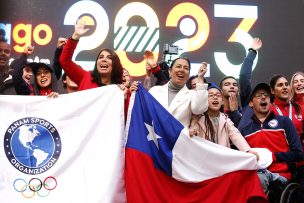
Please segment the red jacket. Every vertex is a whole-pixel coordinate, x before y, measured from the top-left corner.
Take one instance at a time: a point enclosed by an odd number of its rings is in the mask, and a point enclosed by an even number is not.
[[[97,83],[93,82],[93,78],[90,71],[87,71],[83,69],[78,65],[72,61],[72,57],[78,43],[78,40],[73,40],[70,37],[64,47],[59,60],[62,67],[71,80],[72,80],[77,84],[79,88],[77,89],[80,91],[98,87]],[[127,111],[129,103],[130,96],[128,94],[127,97],[124,101],[125,118],[126,120]]]
[[[277,99],[275,99],[273,103],[273,105],[271,105],[270,110],[274,112],[277,115],[285,116],[289,117],[290,112],[289,114],[290,103],[288,102],[284,102]],[[291,109],[292,122],[294,125],[297,131],[299,138],[302,134],[303,136],[303,116],[298,117],[296,114],[296,112],[294,106],[292,106]]]

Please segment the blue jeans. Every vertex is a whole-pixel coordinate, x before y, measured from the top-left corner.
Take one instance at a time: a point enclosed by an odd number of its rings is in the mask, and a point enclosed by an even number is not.
[[[266,191],[267,193],[270,182],[277,181],[285,185],[286,183],[287,185],[288,181],[285,177],[278,175],[280,174],[270,172],[269,170],[265,169],[261,169],[257,171],[257,173],[261,183],[265,193]]]

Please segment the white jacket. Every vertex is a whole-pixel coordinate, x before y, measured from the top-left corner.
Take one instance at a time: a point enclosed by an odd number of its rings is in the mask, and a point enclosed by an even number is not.
[[[199,115],[203,114],[208,108],[208,97],[207,84],[202,84],[196,83],[196,90],[189,90],[185,85],[178,93],[173,100],[169,107],[168,96],[168,83],[162,86],[156,86],[152,87],[149,91],[155,99],[175,117],[179,121],[185,126],[183,127],[189,128],[192,114]]]

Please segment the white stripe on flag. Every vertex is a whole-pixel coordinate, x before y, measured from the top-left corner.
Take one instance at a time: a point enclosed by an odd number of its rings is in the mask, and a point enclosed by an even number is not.
[[[262,149],[258,152],[261,158],[271,160],[266,165],[265,163],[259,164],[254,155],[231,149],[208,141],[198,136],[190,137],[187,129],[183,129],[179,137],[174,146],[173,150],[172,176],[176,179],[185,182],[199,182],[221,176],[227,173],[239,170],[256,170],[256,169],[268,167],[272,163],[271,153],[267,153],[268,149]],[[261,151],[265,154],[260,154]]]

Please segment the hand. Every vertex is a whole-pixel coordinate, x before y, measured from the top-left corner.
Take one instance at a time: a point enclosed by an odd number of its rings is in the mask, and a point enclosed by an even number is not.
[[[126,100],[127,97],[128,89],[125,85],[121,84],[118,85],[118,86],[124,93],[124,97]]]
[[[249,153],[250,153],[256,156],[257,161],[259,161],[259,157],[258,153],[254,151],[251,149],[248,151],[246,152]]]
[[[147,49],[144,53],[144,59],[145,59],[147,64],[150,68],[154,68],[157,67],[157,63],[155,58],[152,52],[148,50]]]
[[[74,29],[74,32],[72,36],[72,39],[77,40],[79,40],[79,38],[89,31],[89,28],[85,28],[86,24],[85,26],[85,21],[81,19],[78,19],[74,27],[75,31]]]
[[[262,47],[262,41],[258,38],[254,38],[251,45],[251,48],[257,51]]]
[[[208,69],[208,63],[204,62],[202,62],[202,64],[199,69],[198,72],[198,83],[204,83],[204,76],[206,73]]]
[[[51,92],[48,96],[47,94],[47,98],[51,99],[56,98],[59,96],[59,93],[55,92]]]
[[[135,91],[139,90],[138,89],[138,83],[140,82],[137,81],[133,81],[135,82],[132,82],[130,89],[132,92]]]
[[[145,64],[146,70],[146,77],[150,77],[152,70],[151,72],[151,67],[150,66],[146,61],[146,66]]]
[[[189,135],[190,137],[197,136],[199,132],[195,129],[189,129]]]
[[[65,38],[60,38],[62,37],[58,38],[57,43],[57,48],[62,49],[63,47],[66,43],[67,39]]]
[[[236,94],[232,93],[230,93],[229,100],[229,107],[231,112],[237,110],[238,108],[238,102]]]
[[[31,55],[32,54],[34,50],[34,46],[28,45],[26,47],[25,45],[24,52],[26,55]]]

